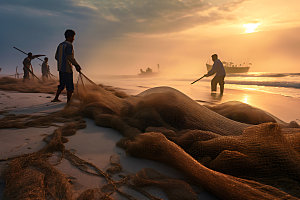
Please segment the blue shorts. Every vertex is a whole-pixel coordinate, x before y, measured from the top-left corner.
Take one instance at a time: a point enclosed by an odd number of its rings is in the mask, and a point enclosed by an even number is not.
[[[58,89],[63,90],[66,86],[66,90],[69,91],[74,91],[73,74],[74,73],[60,72],[59,71],[59,75],[60,85],[58,85]]]

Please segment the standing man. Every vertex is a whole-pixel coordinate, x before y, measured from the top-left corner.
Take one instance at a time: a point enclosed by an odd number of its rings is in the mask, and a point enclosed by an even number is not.
[[[214,78],[211,81],[211,91],[214,92],[217,90],[217,85],[219,82],[220,88],[220,95],[223,95],[224,89],[224,79],[226,75],[226,73],[224,67],[222,63],[218,58],[218,55],[216,54],[214,54],[211,56],[214,63],[211,70],[205,75],[203,76],[207,77],[212,76],[210,75],[216,74]]]
[[[46,81],[49,77],[50,70],[49,67],[48,62],[48,58],[46,57],[45,56],[44,61],[42,64],[42,77],[43,81]]]
[[[57,50],[55,56],[56,61],[57,59],[57,63],[59,74],[59,79],[60,83],[57,90],[56,95],[52,102],[57,102],[61,101],[58,98],[60,94],[66,86],[67,94],[67,102],[69,102],[72,96],[74,89],[73,76],[72,65],[74,65],[77,71],[80,72],[81,68],[79,64],[77,62],[74,57],[74,52],[72,43],[73,43],[75,35],[75,31],[67,29],[64,34],[66,40],[58,45]]]
[[[26,55],[28,55],[23,61],[23,71],[24,69],[23,81],[31,79],[29,77],[29,73],[33,73],[33,69],[31,64],[31,60],[35,59],[36,58],[42,56],[46,56],[44,55],[32,55],[32,53],[30,52]]]

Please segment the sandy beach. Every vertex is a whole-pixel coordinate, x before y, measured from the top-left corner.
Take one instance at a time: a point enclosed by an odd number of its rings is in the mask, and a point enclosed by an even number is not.
[[[223,158],[225,163],[229,163],[227,167],[222,164],[216,165],[217,159],[212,150],[223,146],[217,142],[213,148],[202,146],[207,150],[193,154],[189,147],[197,148],[194,143],[202,141],[203,145],[207,145],[217,137],[219,141],[228,136],[225,142],[243,136],[238,132],[252,126],[227,119],[205,107],[214,106],[231,101],[238,101],[268,112],[249,115],[253,118],[265,119],[265,114],[278,119],[281,126],[286,127],[287,140],[294,145],[292,138],[299,135],[299,128],[288,128],[290,120],[299,122],[299,109],[300,101],[294,98],[259,92],[228,89],[225,95],[221,98],[196,88],[189,88],[190,91],[183,94],[176,90],[164,87],[138,91],[124,88],[119,92],[111,87],[99,87],[79,90],[79,93],[67,107],[65,95],[61,97],[62,102],[58,103],[49,102],[55,95],[47,93],[28,93],[4,90],[0,90],[0,109],[1,113],[0,146],[0,196],[9,195],[13,197],[12,191],[21,186],[13,186],[17,182],[22,185],[30,182],[29,178],[13,177],[7,169],[12,167],[10,163],[25,156],[35,156],[35,152],[39,152],[39,156],[49,154],[45,161],[62,176],[66,186],[66,196],[62,199],[216,199],[235,199],[238,192],[246,193],[245,199],[270,199],[274,198],[283,199],[287,198],[294,199],[299,198],[297,180],[291,180],[285,172],[278,178],[273,176],[276,170],[265,177],[260,176],[260,168],[252,174],[235,173],[237,165],[243,171],[244,166],[240,161],[248,163],[243,159],[231,154],[233,160]],[[162,140],[167,140],[167,145],[176,146],[175,152],[179,148],[179,157],[174,160],[166,159],[164,153],[158,153],[151,148],[158,148]],[[255,150],[253,144],[246,139],[245,144],[249,144],[249,151],[231,149],[246,155],[251,159],[259,159],[263,170],[269,170],[262,158],[247,153]],[[58,149],[43,151],[52,141],[56,131],[60,132],[63,150]],[[167,117],[162,113],[163,123],[157,121],[156,115],[139,113],[148,106],[148,112],[152,112],[149,108],[167,110],[162,112],[173,112]],[[296,162],[292,168],[288,161],[282,161],[281,166],[288,166],[288,173],[298,177],[296,172],[300,163]],[[197,159],[185,162],[194,162],[195,167],[188,170],[184,164],[179,164],[186,159],[184,155],[190,154],[188,159]],[[136,107],[125,116],[123,109],[125,101]],[[243,112],[250,114],[249,107],[242,111],[237,109],[235,104],[231,109],[231,113]],[[238,191],[223,185],[223,181],[235,184]],[[291,189],[283,188],[277,181],[284,179]],[[183,113],[181,102],[186,106],[185,111],[192,109],[194,113]],[[148,138],[155,132],[165,139]],[[145,132],[151,133],[136,141],[137,136]],[[292,153],[299,155],[299,146],[295,145]],[[202,118],[200,113],[208,115],[198,122],[195,117]],[[272,156],[281,157],[271,154],[262,156],[272,160]],[[212,119],[216,122],[216,126],[208,125]],[[276,181],[272,186],[268,186],[268,180]],[[145,148],[137,145],[143,142],[147,142]],[[119,122],[117,115],[122,116],[123,122]],[[8,177],[14,178],[13,182],[7,181]],[[278,154],[286,151],[278,148]],[[169,98],[177,101],[168,103]],[[138,103],[140,98],[145,103]],[[130,117],[135,117],[130,120],[125,120]],[[220,172],[210,171],[210,168]],[[196,140],[191,144],[190,139]],[[54,191],[56,187],[48,189]],[[25,194],[16,194],[20,197]],[[180,115],[186,116],[185,120]],[[206,155],[206,151],[212,153]],[[172,153],[167,157],[173,157]],[[202,175],[196,175],[201,171]],[[54,88],[48,87],[49,91]]]

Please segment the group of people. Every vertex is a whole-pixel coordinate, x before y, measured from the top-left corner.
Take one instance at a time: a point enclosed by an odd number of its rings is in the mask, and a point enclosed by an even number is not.
[[[146,73],[152,73],[153,72],[151,68],[148,67],[145,72],[143,69],[140,69],[140,72],[141,74]]]
[[[74,89],[73,77],[73,73],[72,66],[74,66],[77,72],[81,73],[81,68],[74,56],[74,50],[72,44],[75,38],[75,33],[73,30],[67,29],[64,34],[66,40],[59,44],[56,51],[55,58],[57,61],[57,65],[59,73],[59,84],[56,93],[55,97],[51,102],[59,102],[59,96],[62,91],[66,88],[67,92],[67,102],[69,102],[72,96]],[[218,58],[218,54],[213,54],[212,59],[214,63],[211,70],[206,74],[205,73],[204,77],[208,77],[214,74],[216,74],[214,78],[212,79],[211,84],[211,91],[215,92],[217,88],[217,84],[221,85],[220,86],[220,95],[223,95],[224,89],[224,80],[226,73],[224,67],[222,63]],[[28,56],[24,59],[23,63],[24,67],[24,80],[29,79],[29,74],[34,75],[32,70],[31,61],[32,60],[41,56],[45,56],[45,55],[32,55],[32,53],[28,53]],[[42,71],[43,79],[46,80],[50,73],[48,62],[48,58],[45,57],[42,66]]]
[[[31,61],[36,58],[43,56],[46,56],[44,55],[32,55],[32,53],[30,52],[26,55],[28,55],[23,61],[23,69],[24,73],[23,76],[23,80],[25,81],[30,79],[30,73],[33,76],[35,76],[33,72],[33,67],[32,69]],[[43,62],[41,66],[42,76],[43,81],[44,81],[48,80],[51,74],[50,72],[50,68],[48,64],[48,59],[49,58],[45,57]]]
[[[65,31],[65,41],[59,44],[56,51],[55,58],[57,61],[57,65],[59,73],[59,84],[56,93],[55,97],[51,102],[57,102],[61,101],[58,98],[61,92],[66,88],[67,92],[67,102],[69,102],[74,91],[73,74],[72,66],[74,66],[78,72],[81,72],[81,67],[77,62],[74,57],[74,52],[72,43],[73,43],[75,36],[75,32],[69,29]],[[31,63],[33,59],[46,55],[34,55],[30,52],[27,57],[23,61],[23,66],[24,74],[23,79],[24,81],[30,79],[30,74],[34,77],[33,69]],[[42,66],[42,76],[43,80],[47,80],[51,74],[50,69],[48,63],[48,59],[49,58],[45,57]]]

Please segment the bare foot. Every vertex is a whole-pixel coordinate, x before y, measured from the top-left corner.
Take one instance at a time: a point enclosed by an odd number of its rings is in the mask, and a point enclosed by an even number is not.
[[[58,99],[54,99],[50,102],[60,102],[62,101]]]

